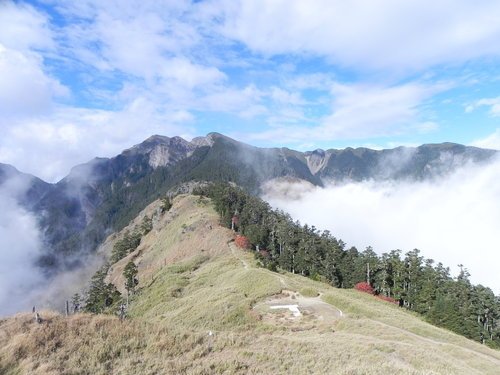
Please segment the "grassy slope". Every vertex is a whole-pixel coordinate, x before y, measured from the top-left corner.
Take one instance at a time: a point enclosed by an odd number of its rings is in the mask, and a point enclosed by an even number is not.
[[[416,316],[397,307],[352,290],[342,290],[292,274],[278,274],[256,267],[252,255],[227,246],[232,237],[231,232],[216,225],[217,217],[208,202],[192,197],[178,197],[172,210],[159,220],[134,253],[114,266],[109,278],[119,285],[121,269],[124,263],[133,258],[138,265],[141,291],[133,297],[129,314],[131,318],[122,323],[112,316],[77,315],[67,318],[47,312],[42,315],[49,320],[40,326],[32,323],[30,315],[20,315],[0,322],[0,373],[13,374],[175,374],[247,373],[264,374],[285,373],[292,374],[315,373],[342,374],[497,374],[500,367],[500,353],[442,329],[429,325]],[[289,324],[274,324],[265,319],[261,320],[252,306],[266,297],[277,293],[286,288],[314,296],[316,290],[322,299],[342,310],[345,315],[330,326],[306,319]],[[211,339],[207,334],[208,330],[215,332]]]

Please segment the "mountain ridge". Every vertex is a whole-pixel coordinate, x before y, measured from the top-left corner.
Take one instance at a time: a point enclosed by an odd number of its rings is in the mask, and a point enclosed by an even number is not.
[[[232,182],[255,194],[259,194],[262,185],[277,178],[287,178],[304,180],[316,186],[347,181],[360,181],[368,179],[432,179],[445,175],[468,162],[481,163],[492,159],[498,152],[494,150],[481,149],[452,143],[432,144],[415,147],[401,147],[385,150],[374,150],[363,148],[330,149],[301,152],[284,147],[260,148],[237,141],[219,133],[209,133],[203,137],[196,137],[190,142],[180,137],[170,137],[155,135],[111,158],[96,158],[86,163],[75,166],[68,175],[56,183],[50,184],[33,177],[23,177],[29,193],[18,199],[21,205],[36,216],[44,238],[45,253],[39,262],[48,269],[75,267],[74,255],[93,252],[110,232],[121,228],[146,205],[181,184],[191,181]],[[26,176],[20,172],[5,166],[0,169],[0,185],[2,185],[2,171],[16,171],[15,175]]]
[[[13,170],[18,173],[23,174],[37,178],[50,185],[56,185],[74,174],[74,171],[95,163],[103,163],[117,158],[123,156],[132,156],[136,154],[149,154],[155,151],[156,147],[170,147],[185,148],[185,154],[190,155],[194,149],[201,147],[211,147],[217,139],[222,139],[239,146],[260,150],[264,152],[276,152],[282,155],[290,153],[303,155],[305,159],[314,156],[318,159],[328,158],[333,155],[337,155],[345,153],[349,153],[359,157],[366,153],[377,154],[393,153],[402,151],[437,150],[438,152],[453,151],[458,154],[464,154],[469,157],[475,162],[486,160],[490,157],[499,153],[498,150],[465,145],[452,142],[428,143],[417,146],[398,146],[386,149],[374,149],[363,147],[329,148],[325,150],[320,148],[313,150],[301,152],[287,147],[260,147],[241,142],[219,133],[215,132],[211,132],[204,136],[198,136],[189,141],[179,136],[170,137],[156,134],[149,137],[140,143],[124,150],[114,157],[97,157],[87,162],[75,165],[68,174],[60,180],[54,183],[47,182],[40,178],[20,171],[15,166],[0,162],[0,186],[3,182],[3,176],[6,170]],[[168,163],[155,164],[154,167],[163,166]],[[320,168],[311,174],[321,172]],[[180,154],[182,150],[176,149]],[[175,159],[174,162],[180,161]]]

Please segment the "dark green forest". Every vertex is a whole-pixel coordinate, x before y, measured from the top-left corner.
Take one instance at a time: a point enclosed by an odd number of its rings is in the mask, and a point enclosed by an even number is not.
[[[500,297],[495,295],[491,289],[480,285],[473,285],[470,280],[470,274],[464,266],[460,265],[461,271],[457,277],[451,277],[449,268],[431,259],[425,259],[417,248],[404,253],[400,250],[392,250],[378,256],[370,246],[361,252],[354,247],[346,248],[346,244],[327,231],[320,231],[313,226],[302,225],[283,212],[274,210],[264,201],[247,193],[241,189],[227,184],[213,184],[197,189],[195,194],[210,196],[224,226],[231,227],[232,218],[237,215],[237,225],[235,230],[248,238],[254,249],[259,248],[255,253],[264,266],[274,271],[281,269],[326,282],[338,288],[352,288],[359,282],[368,282],[374,289],[376,293],[397,300],[402,307],[420,314],[429,322],[495,348],[500,348]]]

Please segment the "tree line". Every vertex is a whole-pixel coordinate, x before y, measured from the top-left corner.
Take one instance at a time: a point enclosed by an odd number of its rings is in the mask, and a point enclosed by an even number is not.
[[[328,230],[320,231],[313,226],[302,225],[282,211],[272,209],[269,204],[257,197],[251,195],[239,188],[228,184],[212,184],[196,189],[195,194],[208,196],[212,199],[215,209],[220,216],[221,224],[228,227],[233,226],[236,231],[245,236],[256,250],[256,255],[265,267],[276,272],[278,268],[328,283],[338,288],[352,288],[359,282],[368,282],[378,294],[400,301],[400,306],[419,313],[429,322],[495,348],[500,348],[500,297],[495,295],[491,289],[480,285],[473,285],[470,280],[470,274],[464,266],[460,265],[460,274],[456,277],[452,277],[449,268],[431,259],[425,259],[417,248],[404,253],[400,250],[394,250],[378,255],[370,246],[361,252],[355,247],[347,248],[345,243],[334,237]]]

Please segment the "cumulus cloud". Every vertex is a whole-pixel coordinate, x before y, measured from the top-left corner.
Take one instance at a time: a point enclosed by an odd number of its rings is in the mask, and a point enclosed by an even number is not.
[[[479,57],[500,55],[500,47],[495,41],[500,39],[500,24],[497,16],[500,11],[500,5],[493,1],[481,2],[481,6],[467,1],[389,1],[382,0],[370,1],[358,0],[349,2],[325,0],[311,2],[281,0],[270,3],[265,1],[226,1],[222,13],[221,32],[228,37],[244,43],[253,50],[266,55],[297,54],[325,56],[337,63],[347,66],[356,66],[362,69],[387,69],[406,70],[423,69],[437,64],[462,62]]]
[[[0,113],[2,118],[0,125],[7,122],[14,116],[28,116],[46,112],[51,105],[54,98],[68,95],[68,89],[61,84],[56,78],[46,72],[42,57],[42,53],[52,54],[55,48],[54,35],[51,29],[47,16],[43,13],[26,4],[16,4],[11,1],[0,2]]]
[[[35,265],[35,261],[40,254],[40,234],[34,217],[16,203],[16,197],[25,187],[21,182],[12,179],[0,187],[0,316],[30,308],[31,301],[30,297],[35,289],[39,286],[43,279],[42,275]]]
[[[456,273],[458,264],[464,264],[472,274],[472,281],[492,288],[496,293],[500,293],[500,284],[497,267],[500,262],[500,253],[497,248],[500,241],[498,226],[500,222],[500,213],[498,208],[500,193],[500,160],[484,166],[469,165],[444,178],[431,182],[382,182],[370,181],[320,188],[302,184],[289,186],[285,190],[294,194],[281,194],[282,186],[267,192],[264,197],[275,207],[283,209],[302,222],[310,224],[322,229],[329,229],[335,236],[361,249],[371,245],[379,254],[394,249],[408,251],[418,247],[426,257],[442,262]]]
[[[46,15],[27,4],[18,3],[8,0],[0,2],[0,23],[1,27],[0,38],[0,44],[2,44],[7,48],[23,51],[30,51],[34,49],[41,50],[53,50],[55,47],[53,31],[51,30],[49,21]]]
[[[3,117],[0,124],[4,124],[15,116],[25,117],[42,113],[47,113],[52,105],[54,96],[55,97],[68,95],[68,90],[54,78],[44,72],[41,59],[36,54],[7,49],[0,43],[0,113]]]

